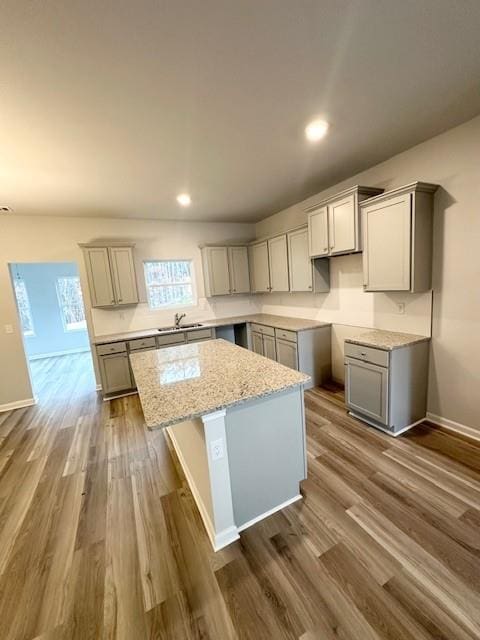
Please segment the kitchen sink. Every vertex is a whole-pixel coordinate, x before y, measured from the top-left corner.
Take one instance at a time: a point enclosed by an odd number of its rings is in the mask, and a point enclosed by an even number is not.
[[[192,323],[190,324],[181,324],[179,327],[173,326],[159,328],[158,331],[161,332],[179,331],[186,330],[203,326],[201,323]]]

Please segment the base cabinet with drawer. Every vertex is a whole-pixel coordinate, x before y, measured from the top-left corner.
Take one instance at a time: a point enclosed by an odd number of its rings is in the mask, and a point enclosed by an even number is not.
[[[173,333],[134,339],[126,341],[118,341],[96,345],[103,395],[106,399],[134,392],[136,387],[129,360],[129,354],[175,346],[190,343],[195,343],[215,338],[215,329],[206,327],[193,330],[178,331]]]
[[[361,345],[345,341],[345,402],[350,414],[392,435],[398,435],[424,419],[426,415],[429,346],[427,341],[416,343],[392,350],[388,350]]]
[[[286,330],[252,322],[249,326],[251,349],[258,354],[268,357],[288,367],[310,375],[311,379],[304,387],[308,388],[322,384],[331,379],[331,326],[327,325],[311,329],[296,331]]]

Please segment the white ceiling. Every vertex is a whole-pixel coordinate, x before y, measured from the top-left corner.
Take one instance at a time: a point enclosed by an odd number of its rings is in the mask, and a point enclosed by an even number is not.
[[[255,221],[480,113],[480,0],[101,0],[2,0],[0,7],[0,204],[12,206],[16,214],[36,214]],[[328,137],[316,146],[307,143],[302,132],[307,121],[318,114],[332,123]],[[177,192],[190,191],[194,204],[182,211],[174,200]]]

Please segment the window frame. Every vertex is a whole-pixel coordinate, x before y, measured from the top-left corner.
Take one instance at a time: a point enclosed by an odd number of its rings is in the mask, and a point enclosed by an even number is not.
[[[18,277],[14,277],[14,290],[16,303],[18,310],[20,325],[22,331],[22,335],[26,338],[36,337],[35,326],[32,313],[28,291],[24,278],[22,276]],[[22,318],[22,314],[20,309],[19,300],[16,287],[19,282],[23,284],[24,291],[26,304],[26,311],[29,318],[32,329],[31,331],[25,331],[23,327]]]
[[[75,275],[69,276],[60,276],[56,277],[55,281],[55,285],[58,305],[63,327],[65,333],[73,333],[83,331],[87,331],[87,325],[86,318],[85,307],[83,299],[83,293],[81,288],[81,284],[80,277]],[[84,321],[84,326],[81,327],[69,328],[65,317],[64,306],[62,303],[61,298],[59,287],[59,280],[77,280],[79,285],[80,292],[81,298],[81,308],[83,309]]]
[[[143,272],[146,294],[148,309],[154,312],[172,309],[192,308],[198,306],[198,301],[195,272],[195,263],[193,258],[169,258],[167,259],[157,258],[143,260]],[[190,283],[181,282],[158,285],[149,285],[147,281],[147,276],[146,267],[147,263],[172,263],[174,262],[185,262],[190,264]],[[192,289],[192,302],[168,304],[157,307],[151,305],[151,300],[149,292],[151,286],[159,288],[175,286],[189,284],[190,284]]]

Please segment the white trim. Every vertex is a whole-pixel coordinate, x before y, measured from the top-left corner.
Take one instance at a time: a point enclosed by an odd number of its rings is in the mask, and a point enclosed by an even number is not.
[[[217,551],[233,542],[239,538],[237,529],[234,525],[219,532],[215,532],[214,527],[207,509],[199,492],[196,487],[193,477],[190,472],[187,464],[172,430],[170,427],[166,427],[166,431],[171,441],[182,468],[204,524],[207,533],[214,550]]]
[[[285,508],[291,504],[303,498],[303,497],[300,493],[292,498],[269,510],[263,513],[249,521],[236,528],[240,532],[246,529],[260,521],[272,515],[280,510]]]
[[[90,346],[82,347],[66,350],[41,354],[38,354],[30,356],[27,355],[29,361],[61,356],[90,351]]]
[[[37,404],[37,397],[32,397],[34,398],[30,398],[0,405],[0,413],[3,412],[10,411],[21,408],[32,406]]]
[[[387,434],[391,436],[396,437],[402,434],[408,430],[419,424],[423,423],[426,419],[426,417],[422,418],[419,420],[396,431],[395,432],[384,427],[367,418],[352,411],[348,411],[348,415],[349,415],[361,421],[366,423],[371,426],[378,429]]]
[[[426,419],[432,422],[437,425],[445,428],[475,440],[480,441],[480,430],[468,426],[429,412],[427,412]]]
[[[102,385],[100,384],[96,384],[96,391],[102,391]]]

